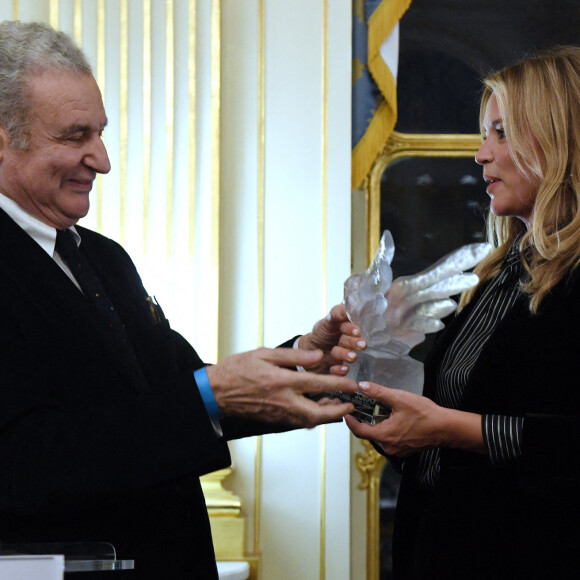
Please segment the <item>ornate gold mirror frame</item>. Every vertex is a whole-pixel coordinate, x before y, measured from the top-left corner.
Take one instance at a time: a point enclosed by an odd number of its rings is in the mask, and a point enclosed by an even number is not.
[[[381,181],[383,173],[389,164],[397,159],[405,157],[473,157],[481,145],[481,137],[477,134],[407,134],[394,131],[389,137],[374,163],[365,184],[367,201],[367,252],[368,264],[373,258],[380,240],[380,221]]]
[[[380,220],[381,188],[381,180],[384,172],[390,163],[397,159],[405,157],[473,157],[481,145],[481,137],[477,134],[408,134],[392,132],[373,165],[365,183],[366,203],[367,264],[371,262],[378,247],[381,233]],[[361,474],[359,488],[367,490],[367,542],[366,546],[367,580],[379,580],[379,563],[380,559],[379,544],[380,521],[379,516],[379,496],[380,480],[385,460],[368,442],[364,442],[365,451],[356,455],[356,464]]]

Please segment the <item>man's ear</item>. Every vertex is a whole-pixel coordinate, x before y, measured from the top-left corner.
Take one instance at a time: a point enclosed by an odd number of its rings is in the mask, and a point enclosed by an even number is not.
[[[10,137],[7,130],[0,124],[0,161],[2,161],[4,157],[5,152],[10,145]]]

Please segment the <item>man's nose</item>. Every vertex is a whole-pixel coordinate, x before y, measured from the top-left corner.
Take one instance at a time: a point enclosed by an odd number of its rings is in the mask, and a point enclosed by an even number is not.
[[[98,173],[105,174],[109,172],[111,168],[111,166],[107,151],[102,138],[99,136],[93,139],[90,144],[83,161],[86,165],[90,167]]]

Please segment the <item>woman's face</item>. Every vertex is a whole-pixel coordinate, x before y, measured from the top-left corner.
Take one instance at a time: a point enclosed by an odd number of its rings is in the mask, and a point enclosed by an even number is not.
[[[516,166],[510,154],[508,141],[504,132],[503,120],[500,115],[496,97],[492,94],[487,104],[483,124],[484,140],[475,158],[476,162],[483,166],[483,176],[487,186],[486,191],[491,199],[490,208],[495,216],[513,216],[522,219],[529,228],[531,221],[533,208],[540,181],[536,175],[525,176]]]

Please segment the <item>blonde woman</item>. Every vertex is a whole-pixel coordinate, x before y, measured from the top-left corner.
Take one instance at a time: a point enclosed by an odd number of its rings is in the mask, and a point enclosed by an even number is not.
[[[401,459],[403,475],[396,515],[394,546],[395,579],[491,579],[570,578],[579,575],[580,513],[580,217],[580,47],[562,47],[511,66],[484,79],[480,121],[483,142],[475,160],[482,168],[490,203],[488,235],[496,249],[476,268],[481,284],[461,297],[460,312],[450,321],[426,360],[424,397],[369,383],[362,390],[392,408],[392,417],[373,427],[348,418],[347,423],[355,435],[374,441],[387,455]],[[360,337],[344,336],[342,342],[355,350]]]

